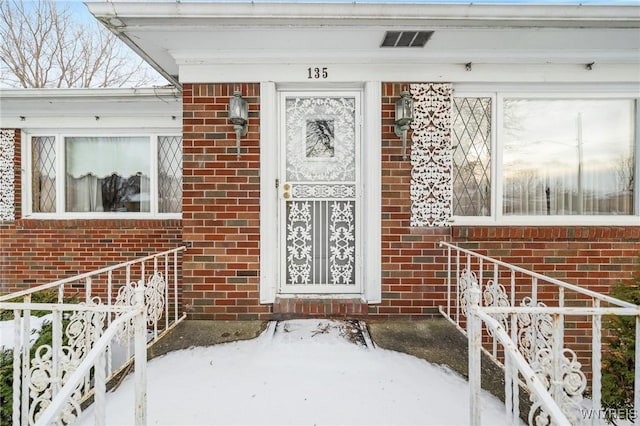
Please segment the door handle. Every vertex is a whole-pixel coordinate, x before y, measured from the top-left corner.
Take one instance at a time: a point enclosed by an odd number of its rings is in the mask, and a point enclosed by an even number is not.
[[[284,191],[283,196],[285,199],[289,199],[291,197],[290,192],[291,185],[289,183],[285,183],[283,186]]]

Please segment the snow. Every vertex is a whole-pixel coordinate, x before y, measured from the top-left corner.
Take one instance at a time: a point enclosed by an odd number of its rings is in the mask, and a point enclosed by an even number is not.
[[[0,350],[4,350],[13,349],[14,345],[14,332],[15,320],[7,320],[5,321],[0,321]],[[52,313],[41,317],[31,316],[29,321],[29,325],[31,329],[30,343],[34,343],[37,338],[42,327],[47,322],[51,322],[52,318]],[[22,339],[22,327],[24,323],[24,318],[20,318],[20,335]]]
[[[280,323],[274,333],[273,326],[256,339],[177,351],[149,361],[147,371],[148,425],[464,425],[468,424],[468,384],[462,377],[448,369],[402,353],[354,344],[343,336],[350,334],[344,323],[325,320],[294,320]],[[107,425],[134,424],[134,378],[131,374],[115,392],[107,394]],[[491,425],[510,424],[504,413],[504,406],[496,397],[482,391],[482,424]],[[93,410],[91,406],[83,414],[80,424],[94,424]]]

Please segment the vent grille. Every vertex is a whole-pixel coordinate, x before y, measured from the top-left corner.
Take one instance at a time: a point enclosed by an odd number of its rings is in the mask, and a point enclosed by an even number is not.
[[[434,31],[387,31],[380,47],[424,47],[426,43],[434,33]]]

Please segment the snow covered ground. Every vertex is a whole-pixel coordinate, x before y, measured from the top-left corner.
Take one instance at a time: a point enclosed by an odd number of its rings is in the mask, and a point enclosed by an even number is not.
[[[15,320],[7,320],[5,321],[0,321],[0,350],[14,349],[14,340]],[[38,337],[41,329],[45,322],[51,322],[53,316],[49,314],[41,317],[31,316],[29,322],[29,326],[31,330],[30,342],[33,343]],[[20,325],[20,335],[22,335],[22,325],[25,318],[21,318]]]
[[[257,339],[172,352],[148,363],[148,425],[464,425],[468,425],[468,382],[450,370],[402,353],[356,345],[344,336],[351,333],[342,323],[325,320],[298,320],[279,323],[277,331],[268,330]],[[129,425],[134,423],[134,378],[129,376],[117,391],[107,394],[107,425]],[[508,425],[502,403],[490,394],[482,392],[482,423],[486,425]],[[93,409],[89,408],[84,414],[80,424],[93,425]]]

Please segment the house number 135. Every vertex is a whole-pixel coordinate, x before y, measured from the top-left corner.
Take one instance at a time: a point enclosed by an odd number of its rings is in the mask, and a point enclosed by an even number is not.
[[[310,66],[307,70],[308,72],[308,79],[324,79],[328,78],[328,68],[326,67],[321,67],[323,68],[317,67],[311,68]]]

